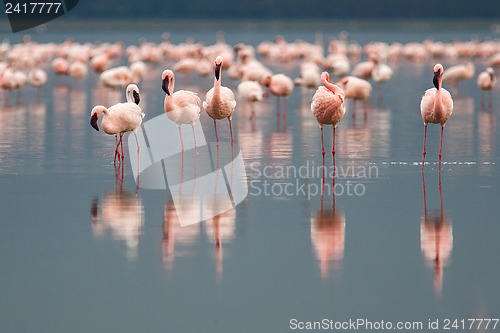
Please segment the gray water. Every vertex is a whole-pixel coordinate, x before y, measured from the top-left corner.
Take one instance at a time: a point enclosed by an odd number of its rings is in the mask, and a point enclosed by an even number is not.
[[[445,129],[441,173],[438,162],[440,128],[429,124],[425,173],[425,209],[421,163],[423,128],[419,109],[420,97],[432,84],[433,61],[420,64],[404,62],[394,65],[394,77],[383,86],[383,100],[379,102],[375,85],[365,121],[358,107],[356,120],[352,120],[352,102],[337,129],[336,156],[336,196],[332,195],[332,176],[327,171],[323,197],[321,193],[322,175],[314,172],[322,163],[319,127],[308,109],[313,92],[296,87],[289,99],[286,121],[276,117],[276,101],[272,96],[257,105],[255,124],[249,122],[249,106],[239,100],[233,120],[234,134],[245,161],[249,195],[239,206],[213,219],[180,228],[170,191],[137,189],[128,159],[125,163],[123,185],[113,166],[114,139],[89,127],[90,109],[103,101],[104,92],[93,85],[96,79],[92,74],[77,87],[68,79],[58,80],[51,74],[38,99],[33,88],[25,87],[17,104],[14,92],[0,112],[0,332],[285,332],[293,328],[292,322],[331,320],[338,322],[361,319],[377,322],[423,322],[423,331],[429,331],[428,322],[438,320],[441,331],[447,320],[475,318],[500,318],[499,258],[500,248],[497,204],[500,185],[498,147],[498,86],[494,92],[492,110],[480,110],[480,93],[473,79],[462,83],[453,114]],[[491,34],[487,31],[438,32],[432,30],[409,34],[369,30],[352,32],[351,37],[362,43],[372,40],[408,42],[434,36],[436,40],[468,39],[472,33],[483,39]],[[31,35],[38,42],[61,41],[72,36],[79,42],[100,40],[136,43],[141,36],[160,42],[161,31],[129,34],[115,32],[75,33],[49,31]],[[140,83],[145,122],[164,112],[160,75],[166,65],[151,66],[150,75]],[[228,43],[243,42],[253,44],[275,37],[276,31],[250,33],[225,30]],[[212,86],[213,78],[178,77],[176,87],[198,91],[201,97]],[[188,36],[213,44],[216,31],[199,32],[170,30],[173,42],[179,43]],[[289,40],[300,38],[314,42],[315,32],[279,31]],[[203,112],[201,120],[206,138],[214,141],[213,121]],[[298,76],[298,62],[285,67],[269,64],[275,72],[283,72],[293,77]],[[331,129],[325,126],[326,166],[331,166]],[[226,121],[218,122],[219,135],[227,141],[230,133]],[[297,180],[289,166],[308,173]],[[223,76],[223,84],[235,90],[237,83]],[[476,74],[487,66],[482,60],[476,60]],[[107,97],[117,100],[124,99],[121,92]],[[339,31],[324,31],[324,37],[335,36]],[[22,37],[3,34],[14,41]]]

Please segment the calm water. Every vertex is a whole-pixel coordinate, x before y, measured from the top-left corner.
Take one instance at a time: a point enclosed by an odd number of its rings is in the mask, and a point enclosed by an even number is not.
[[[417,64],[405,62],[393,65],[395,76],[383,86],[383,100],[379,102],[375,86],[365,122],[361,116],[351,119],[352,103],[337,130],[337,175],[334,200],[329,169],[325,181],[325,193],[321,196],[322,177],[317,168],[321,164],[320,131],[309,109],[312,92],[296,87],[289,100],[286,121],[276,118],[276,100],[270,97],[256,106],[256,122],[249,122],[250,107],[240,100],[233,121],[235,137],[244,157],[250,194],[238,207],[204,223],[180,227],[170,191],[137,189],[127,160],[122,192],[112,163],[114,139],[89,127],[90,108],[106,99],[123,100],[122,93],[109,94],[94,86],[95,76],[91,75],[76,88],[70,80],[57,80],[52,74],[39,99],[34,89],[25,87],[17,104],[13,93],[10,101],[0,112],[0,286],[0,332],[281,332],[290,330],[290,320],[317,321],[327,318],[338,322],[363,318],[373,321],[421,321],[426,332],[429,320],[459,319],[500,317],[498,198],[500,194],[498,108],[500,97],[496,88],[491,112],[480,110],[480,97],[475,78],[461,84],[454,112],[445,129],[441,177],[438,172],[439,126],[429,126],[427,163],[425,167],[425,202],[420,168],[423,128],[419,108],[420,97],[432,84],[432,62]],[[371,40],[407,42],[433,36],[439,41],[466,40],[475,33],[482,41],[490,31],[436,32],[407,33],[356,31],[350,37],[364,44]],[[61,41],[73,35],[78,42],[122,40],[134,44],[143,36],[152,41],[161,41],[161,31],[130,34],[113,32],[93,33],[46,32],[31,36],[37,42]],[[143,110],[147,113],[146,121],[164,113],[160,76],[164,66],[151,66],[149,76],[140,84]],[[274,38],[276,31],[226,32],[227,41],[253,44]],[[202,96],[213,84],[212,78],[193,77],[178,76],[175,87],[197,91]],[[180,43],[188,36],[212,44],[215,40],[215,32],[171,31],[173,43]],[[299,38],[314,42],[315,32],[278,31],[290,41]],[[213,123],[204,112],[201,121],[207,140],[214,140]],[[281,68],[268,64],[274,71],[298,76],[298,62]],[[227,141],[230,132],[226,121],[219,121],[219,135]],[[237,84],[223,74],[223,84],[235,89]],[[331,130],[325,127],[325,142],[329,151]],[[476,60],[476,75],[487,66]],[[323,37],[336,36],[339,31],[325,31]],[[331,154],[326,153],[326,166],[332,166]],[[296,181],[291,165],[302,176]],[[3,35],[17,42],[22,36]]]

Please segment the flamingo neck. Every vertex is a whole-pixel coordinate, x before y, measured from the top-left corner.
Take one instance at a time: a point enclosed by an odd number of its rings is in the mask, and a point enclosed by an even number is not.
[[[342,92],[343,92],[341,88],[330,82],[324,77],[321,78],[322,83],[325,87],[326,88],[335,94],[339,94]]]
[[[217,98],[220,98],[221,82],[221,76],[220,74],[218,81],[216,77],[214,80],[214,92],[213,96]]]
[[[174,110],[175,108],[173,100],[174,89],[175,83],[175,77],[171,77],[168,89],[169,87],[170,94],[165,94],[165,98],[164,102],[165,112],[168,112]]]

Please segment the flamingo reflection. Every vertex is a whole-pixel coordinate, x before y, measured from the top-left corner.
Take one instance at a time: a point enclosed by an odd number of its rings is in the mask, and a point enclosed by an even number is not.
[[[433,267],[433,279],[434,291],[437,295],[441,295],[443,280],[443,267],[448,265],[452,250],[453,244],[453,238],[451,220],[445,216],[444,212],[442,196],[441,175],[439,171],[439,187],[440,209],[436,212],[428,212],[426,202],[426,194],[424,173],[422,173],[423,196],[424,210],[424,214],[421,219],[420,236],[421,234],[421,249],[428,265]]]
[[[109,229],[114,240],[125,241],[127,248],[127,257],[130,259],[136,259],[138,255],[138,245],[144,218],[143,207],[141,199],[136,193],[130,193],[123,190],[123,178],[120,177],[120,172],[116,171],[116,181],[114,190],[102,197],[100,204],[98,198],[94,198],[91,204],[92,231],[96,238],[103,238]]]
[[[335,195],[333,192],[333,202],[331,207],[324,207],[324,186],[325,180],[323,174],[321,200],[320,207],[315,216],[311,218],[311,239],[316,257],[319,262],[321,277],[326,279],[329,275],[330,269],[329,267],[331,263],[334,270],[339,270],[342,266],[342,260],[344,256],[345,242],[345,216],[341,210],[336,207],[335,200]]]

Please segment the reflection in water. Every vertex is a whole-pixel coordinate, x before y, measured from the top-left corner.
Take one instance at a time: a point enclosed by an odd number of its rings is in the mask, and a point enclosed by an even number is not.
[[[321,197],[320,207],[315,216],[311,218],[311,239],[314,249],[316,257],[319,262],[321,277],[326,279],[329,275],[329,266],[331,262],[334,270],[339,270],[342,266],[342,260],[344,256],[345,240],[345,216],[343,212],[335,206],[335,194],[332,194],[333,198],[333,202],[331,207],[324,207],[323,190]],[[323,187],[324,185],[324,177],[323,179]]]
[[[475,158],[474,149],[474,100],[471,98],[456,98],[454,101],[453,115],[446,125],[446,134],[443,140],[443,156],[454,160],[467,161]],[[444,152],[446,148],[448,152]]]
[[[433,266],[433,284],[436,295],[441,295],[443,280],[443,267],[448,265],[453,245],[453,238],[451,220],[445,216],[443,205],[441,183],[441,174],[439,171],[439,189],[440,207],[439,211],[428,212],[426,202],[426,194],[424,173],[422,173],[423,196],[424,210],[424,214],[421,219],[421,226],[420,230],[421,238],[421,249],[429,266]]]
[[[116,240],[125,241],[127,248],[127,257],[135,260],[138,256],[138,245],[143,223],[144,215],[142,202],[137,193],[130,193],[123,190],[123,178],[119,177],[121,172],[118,169],[116,177],[116,185],[114,190],[102,197],[100,207],[98,198],[94,199],[91,204],[91,208],[92,230],[95,237],[102,238],[105,236],[106,230],[110,230],[112,237]]]
[[[495,148],[495,135],[496,131],[495,126],[495,117],[494,113],[490,112],[479,112],[477,125],[478,127],[477,132],[478,134],[479,170],[482,174],[492,174],[494,165],[491,162],[493,161]]]
[[[162,253],[165,270],[171,271],[174,265],[175,258],[189,254],[198,238],[200,227],[204,230],[209,241],[214,243],[215,272],[217,281],[222,280],[223,266],[223,244],[233,240],[235,227],[235,210],[227,189],[228,184],[232,190],[233,200],[238,193],[234,192],[236,183],[241,181],[236,173],[234,164],[242,163],[242,161],[236,162],[232,158],[230,164],[224,165],[227,159],[220,155],[231,154],[229,144],[221,143],[220,152],[218,147],[212,152],[216,171],[207,173],[207,163],[198,164],[198,158],[207,161],[210,153],[205,147],[183,153],[180,162],[173,159],[163,159],[168,177],[169,187],[172,194],[165,206],[164,213]],[[176,175],[171,173],[177,168],[181,172]],[[225,175],[220,168],[225,168]],[[181,251],[177,251],[180,244]]]

